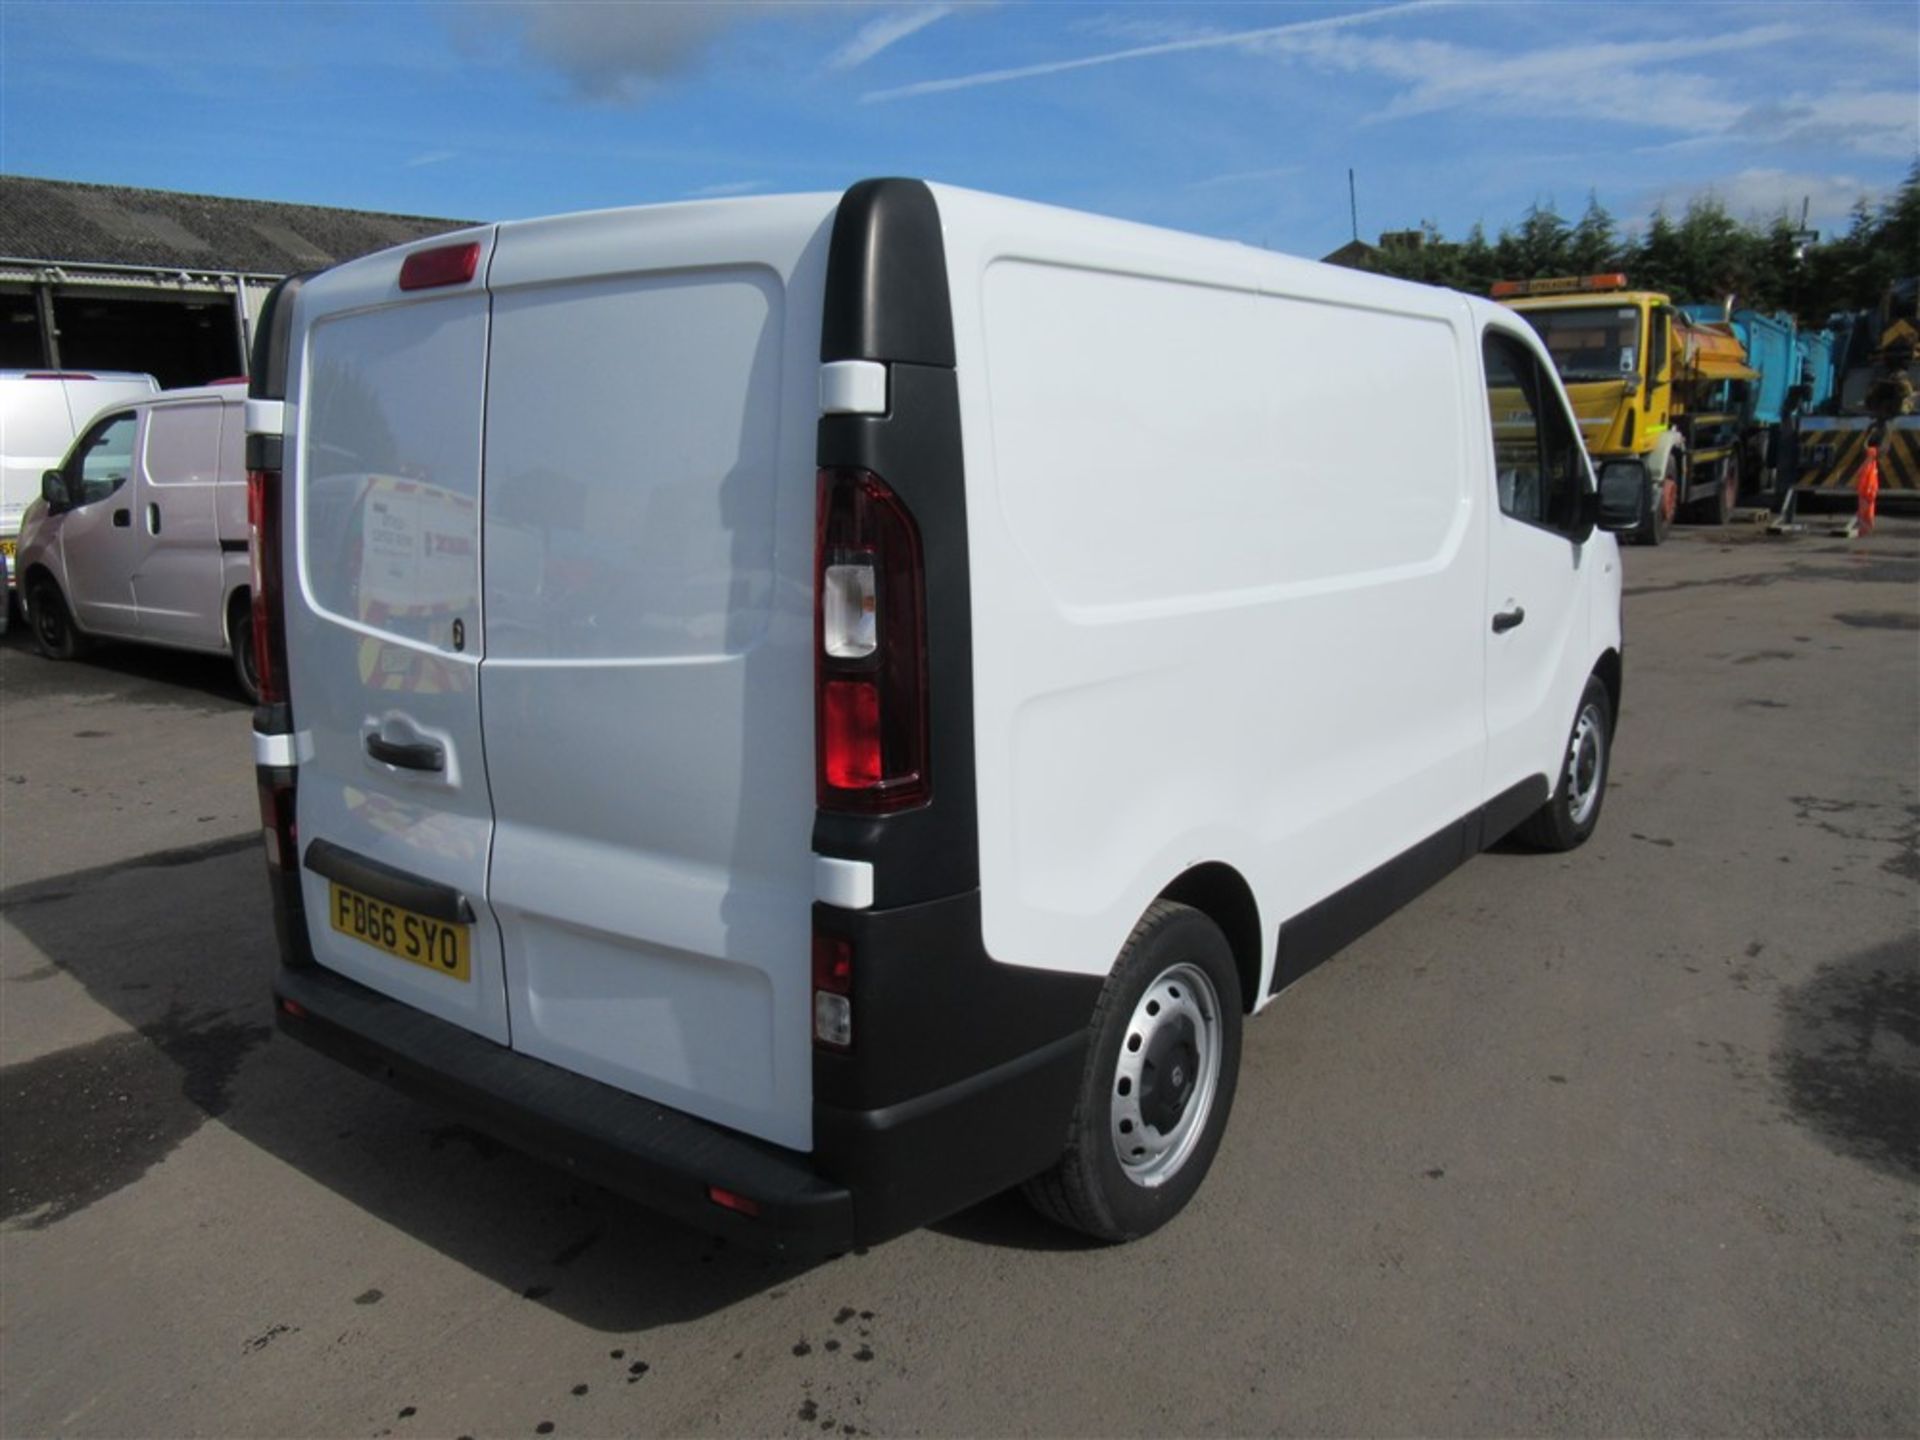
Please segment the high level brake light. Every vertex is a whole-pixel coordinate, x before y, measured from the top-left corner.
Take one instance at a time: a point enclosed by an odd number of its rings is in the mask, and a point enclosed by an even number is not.
[[[399,288],[404,291],[464,284],[472,280],[476,272],[480,248],[479,242],[469,242],[413,252],[403,262],[398,283]]]
[[[816,546],[816,724],[818,804],[824,809],[884,814],[926,803],[930,794],[923,560],[917,528],[901,501],[877,476],[862,470],[826,469],[818,474]]]

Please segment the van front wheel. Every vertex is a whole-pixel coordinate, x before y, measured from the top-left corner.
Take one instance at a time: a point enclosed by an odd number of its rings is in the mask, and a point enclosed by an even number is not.
[[[35,647],[43,657],[58,660],[72,660],[85,649],[86,641],[74,624],[58,585],[44,576],[38,576],[31,582],[27,595]]]
[[[1597,676],[1589,676],[1570,735],[1559,779],[1549,801],[1517,828],[1516,837],[1539,849],[1561,852],[1576,848],[1590,837],[1598,821],[1610,767],[1611,699],[1606,687]]]
[[[1026,1184],[1026,1195],[1040,1212],[1061,1224],[1106,1241],[1126,1241],[1151,1233],[1176,1215],[1197,1191],[1218,1149],[1234,1099],[1241,1048],[1241,998],[1232,953],[1220,929],[1200,911],[1173,902],[1157,900],[1137,926],[1105,986],[1092,1018],[1086,1065],[1063,1156],[1054,1168]]]

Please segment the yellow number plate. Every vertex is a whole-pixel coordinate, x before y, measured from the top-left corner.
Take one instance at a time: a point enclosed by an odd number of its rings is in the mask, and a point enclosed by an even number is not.
[[[437,920],[367,896],[330,881],[329,918],[334,930],[400,959],[463,982],[470,981],[470,926],[460,923]]]

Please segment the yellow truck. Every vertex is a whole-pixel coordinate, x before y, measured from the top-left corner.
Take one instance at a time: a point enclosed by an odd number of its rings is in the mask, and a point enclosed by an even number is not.
[[[1738,499],[1745,465],[1741,408],[1734,400],[1735,388],[1759,378],[1731,325],[1691,319],[1663,293],[1629,289],[1625,274],[1497,282],[1491,294],[1523,315],[1543,339],[1559,370],[1595,468],[1637,464],[1643,477],[1645,518],[1635,538],[1657,546],[1684,509],[1711,523],[1725,523]]]

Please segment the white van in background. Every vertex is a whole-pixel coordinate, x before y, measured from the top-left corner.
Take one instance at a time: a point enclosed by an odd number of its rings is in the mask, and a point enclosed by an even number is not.
[[[232,655],[237,680],[247,697],[255,700],[244,457],[244,383],[168,391],[99,414],[78,438],[64,460],[42,477],[42,500],[29,508],[19,541],[16,572],[28,622],[40,653],[56,659],[72,658],[92,639],[123,640]]]
[[[30,370],[0,370],[0,555],[13,556],[24,510],[41,492],[41,475],[59,462],[83,425],[104,406],[149,396],[160,389],[153,375],[130,372],[81,372]]]
[[[772,1249],[840,1249],[893,1235],[1020,1183],[1049,1216],[1107,1240],[1146,1234],[1182,1209],[1210,1165],[1234,1098],[1243,1017],[1458,864],[1512,830],[1551,850],[1577,847],[1598,822],[1622,683],[1618,530],[1637,523],[1638,486],[1597,488],[1548,356],[1521,316],[1487,302],[1223,243],[915,181],[882,179],[834,194],[659,206],[481,227],[283,283],[262,316],[247,410],[261,645],[255,755],[282,963],[274,984],[283,1029],[525,1148],[690,1221]]]

